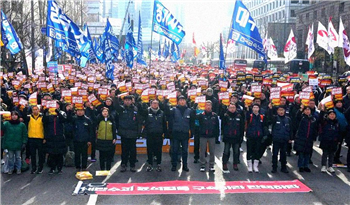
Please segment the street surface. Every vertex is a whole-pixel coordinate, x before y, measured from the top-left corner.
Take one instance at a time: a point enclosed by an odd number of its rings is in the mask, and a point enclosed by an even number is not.
[[[288,163],[289,174],[278,172],[275,174],[271,174],[271,149],[267,151],[262,159],[262,163],[259,167],[260,173],[248,173],[246,168],[245,151],[241,157],[241,162],[238,173],[232,169],[232,164],[229,164],[231,174],[223,174],[221,168],[221,161],[223,146],[223,142],[219,145],[216,145],[216,169],[215,173],[199,172],[200,164],[193,164],[193,154],[189,154],[189,172],[183,172],[180,166],[177,172],[170,172],[170,158],[168,153],[163,153],[162,172],[146,172],[146,155],[138,155],[137,172],[135,173],[128,171],[124,173],[120,173],[120,155],[115,156],[115,164],[112,169],[113,175],[109,177],[94,177],[93,182],[122,183],[128,183],[132,182],[136,183],[174,180],[201,181],[212,181],[216,182],[231,181],[272,181],[291,180],[298,179],[314,191],[310,193],[290,193],[286,194],[278,193],[269,193],[259,194],[255,193],[245,194],[224,194],[162,195],[111,196],[104,196],[96,195],[92,196],[84,195],[72,196],[72,193],[78,181],[74,175],[75,167],[64,167],[62,175],[48,175],[49,168],[45,167],[43,175],[32,175],[28,171],[19,176],[15,174],[10,176],[6,174],[1,174],[1,205],[33,204],[37,205],[94,204],[199,204],[305,204],[350,204],[350,173],[346,172],[346,168],[337,168],[334,174],[320,172],[321,155],[322,151],[316,146],[314,146],[313,160],[314,164],[310,166],[312,173],[299,173],[297,170],[297,156],[293,155],[287,159]],[[89,166],[89,171],[94,174],[99,167],[98,161]],[[346,156],[347,148],[343,145],[341,161],[346,162]],[[244,142],[243,149],[246,149]],[[230,161],[232,162],[232,155]]]

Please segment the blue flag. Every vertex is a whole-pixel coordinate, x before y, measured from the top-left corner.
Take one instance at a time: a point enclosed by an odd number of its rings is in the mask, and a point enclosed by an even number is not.
[[[114,80],[114,70],[113,59],[114,57],[112,51],[113,50],[111,40],[111,35],[108,34],[109,31],[110,33],[111,26],[109,22],[109,20],[107,17],[107,23],[106,25],[104,34],[105,34],[104,44],[103,48],[104,48],[105,61],[106,67],[106,78],[108,78]]]
[[[125,50],[126,58],[126,62],[128,67],[131,68],[133,67],[134,54],[133,51],[135,46],[136,48],[135,40],[133,36],[132,25],[131,26],[130,16],[128,16],[128,30],[126,35]]]
[[[179,50],[178,45],[173,42],[172,41],[171,48],[171,61],[174,63],[178,61],[179,59]]]
[[[182,40],[185,35],[185,30],[184,32],[183,27],[180,23],[171,13],[166,7],[164,7],[162,3],[161,3],[157,0],[154,1],[153,17],[153,21],[152,30],[157,33],[161,35],[165,36],[173,41],[177,44],[180,44]]]
[[[166,41],[165,39],[164,42],[164,46],[163,57],[166,58],[169,56],[169,47],[167,42]]]
[[[147,64],[143,59],[143,53],[142,36],[142,32],[141,19],[140,10],[139,13],[139,21],[138,34],[137,51],[137,63],[147,66]]]
[[[87,36],[88,41],[90,45],[88,51],[90,63],[96,63],[96,56],[93,44],[93,41],[92,41],[88,26],[86,25],[88,24],[84,24],[84,35]]]
[[[96,56],[101,63],[104,63],[104,56],[103,47],[104,39],[102,34],[100,37],[101,38],[96,39],[96,49],[95,47]]]
[[[23,47],[22,43],[10,22],[8,20],[4,12],[1,9],[1,37],[6,48],[10,50],[11,54],[17,54]]]
[[[246,6],[240,1],[242,0],[236,0],[236,1],[233,13],[232,22],[232,26],[230,30],[229,37],[229,39],[233,39],[234,41],[250,48],[257,52],[259,54],[263,56],[266,61],[266,54],[263,46],[261,37],[255,22]]]
[[[65,45],[62,49],[67,52],[74,57],[81,63],[81,66],[83,66],[89,58],[89,54],[90,44],[88,38],[84,35],[82,30],[66,15],[63,12],[61,8],[57,5],[56,1],[52,0],[48,0],[47,31],[46,35],[63,44],[60,45]]]
[[[225,60],[223,49],[222,38],[222,34],[220,34],[220,47],[219,62],[219,69],[226,69]]]
[[[161,55],[162,53],[160,41],[159,41],[158,54],[158,58],[161,58]]]

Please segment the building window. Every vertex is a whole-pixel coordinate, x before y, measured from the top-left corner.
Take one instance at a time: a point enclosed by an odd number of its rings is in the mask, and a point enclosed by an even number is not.
[[[309,4],[309,0],[303,0],[302,3],[305,4]]]
[[[309,20],[309,13],[307,13],[306,16],[305,20],[308,22]]]
[[[345,2],[344,2],[340,4],[339,11],[340,13],[344,12]]]
[[[299,0],[292,0],[291,2],[292,4],[296,4],[299,3]]]
[[[317,11],[314,11],[313,16],[314,19],[317,19]]]
[[[291,14],[290,17],[296,17],[296,15],[295,10],[291,10]]]
[[[285,18],[285,11],[283,11],[282,14],[283,18]]]

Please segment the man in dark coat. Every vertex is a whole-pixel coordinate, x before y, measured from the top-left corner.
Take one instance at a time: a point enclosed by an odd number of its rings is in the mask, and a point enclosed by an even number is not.
[[[48,111],[46,108],[43,118],[44,128],[45,133],[44,136],[44,144],[46,143],[47,154],[48,153],[51,160],[50,166],[51,168],[49,174],[53,174],[57,169],[57,174],[62,174],[63,160],[63,156],[67,151],[64,133],[64,124],[67,119],[66,113],[57,109],[55,111],[57,115],[51,115]]]

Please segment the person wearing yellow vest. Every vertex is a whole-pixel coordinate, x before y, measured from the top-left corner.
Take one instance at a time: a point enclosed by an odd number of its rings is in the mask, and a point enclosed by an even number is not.
[[[37,105],[33,105],[31,111],[32,109],[32,114],[28,115],[24,115],[24,119],[28,127],[28,142],[31,155],[31,174],[41,174],[43,171],[43,166],[45,158],[44,151],[43,152],[44,136],[44,128],[42,120],[43,116],[42,115],[39,111],[39,109]],[[37,153],[39,159],[38,170],[37,167],[37,161],[36,157]]]
[[[115,119],[111,116],[109,114],[109,109],[105,107],[103,108],[102,109],[102,113],[97,118],[96,122],[97,132],[97,136],[96,149],[99,150],[99,154],[100,166],[101,170],[110,170],[111,168],[112,159],[113,159],[115,153],[116,133],[116,124]]]

